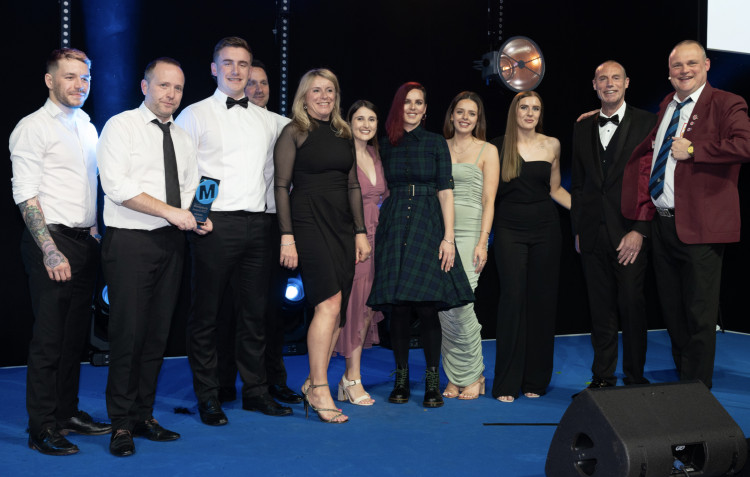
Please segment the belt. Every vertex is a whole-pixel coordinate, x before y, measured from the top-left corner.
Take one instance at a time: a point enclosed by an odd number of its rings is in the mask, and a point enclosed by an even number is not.
[[[436,187],[432,185],[416,184],[410,184],[406,185],[398,185],[389,188],[390,192],[390,195],[406,196],[410,197],[419,196],[432,196],[436,195],[437,191]]]
[[[214,211],[210,212],[219,216],[239,216],[243,217],[260,214],[266,214],[263,211],[259,212],[255,212],[240,210],[234,211]]]
[[[668,217],[666,218],[674,217],[675,215],[675,209],[673,208],[658,208],[657,206],[656,210],[657,214],[662,217]]]
[[[77,240],[83,240],[87,239],[90,234],[90,228],[78,228],[70,227],[60,224],[48,224],[46,228],[52,232],[58,233]]]

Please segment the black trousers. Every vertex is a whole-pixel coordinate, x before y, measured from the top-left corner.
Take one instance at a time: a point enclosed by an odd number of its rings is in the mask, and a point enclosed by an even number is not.
[[[618,252],[612,247],[606,227],[603,223],[599,228],[594,249],[588,252],[582,251],[581,257],[588,293],[592,324],[591,340],[594,351],[594,360],[592,366],[593,376],[614,385],[618,382],[615,373],[618,356],[618,329],[622,326],[624,384],[645,384],[649,382],[643,377],[647,345],[647,320],[644,290],[644,283],[647,266],[647,256],[646,241],[635,262],[626,266],[622,265],[618,262]]]
[[[506,204],[505,208],[518,208],[517,216],[526,217],[529,223],[518,227],[496,227],[494,241],[495,259],[499,277],[500,293],[497,328],[495,373],[492,394],[496,398],[500,396],[518,396],[519,390],[544,395],[550,382],[553,368],[554,337],[560,260],[561,238],[558,214],[551,201],[537,204]]]
[[[185,234],[176,227],[170,226],[150,231],[107,227],[102,249],[102,265],[108,285],[110,312],[108,333],[110,345],[110,361],[106,395],[108,413],[114,429],[132,429],[135,422],[147,420],[152,417],[158,377],[163,360],[171,322],[179,293],[184,262]]]
[[[669,333],[672,345],[672,355],[681,380],[699,379],[710,388],[712,381],[716,341],[716,329],[719,307],[721,272],[724,246],[720,244],[686,244],[680,241],[677,235],[674,218],[657,216],[654,220],[653,235],[653,263],[664,321]]]
[[[56,427],[56,421],[72,417],[78,411],[78,394],[81,358],[85,349],[92,318],[91,306],[99,260],[99,246],[96,240],[86,234],[75,238],[56,232],[49,232],[58,248],[68,260],[71,267],[72,279],[66,282],[57,282],[50,279],[44,266],[42,252],[26,228],[21,239],[21,253],[28,277],[33,314],[35,318],[27,363],[26,405],[29,417],[29,431],[36,436],[44,429]]]
[[[268,244],[271,275],[269,292],[267,296],[266,313],[266,345],[264,359],[268,385],[286,385],[287,375],[283,359],[284,331],[283,317],[280,312],[282,300],[286,289],[287,279],[286,270],[278,264],[280,256],[279,244],[281,239],[276,214],[267,214],[269,218],[269,225]],[[217,328],[218,344],[217,348],[218,356],[220,387],[228,393],[234,393],[237,374],[237,368],[235,359],[236,337],[236,315],[233,308],[233,292],[231,284],[237,280],[230,280],[230,284],[227,288],[221,307]]]
[[[264,358],[266,339],[265,311],[268,292],[270,267],[267,235],[269,231],[267,214],[243,212],[211,212],[210,217],[213,224],[213,232],[204,236],[191,235],[190,239],[193,264],[193,301],[192,312],[188,323],[187,352],[193,375],[194,389],[199,402],[217,396],[220,385],[217,351],[217,322],[226,289],[231,280],[236,318],[235,347],[235,358],[240,376],[243,382],[243,397],[256,396],[267,392]]]

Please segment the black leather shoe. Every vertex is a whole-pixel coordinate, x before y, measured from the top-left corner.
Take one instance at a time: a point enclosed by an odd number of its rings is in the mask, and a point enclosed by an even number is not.
[[[267,415],[278,417],[292,415],[292,409],[281,405],[274,401],[269,394],[262,394],[262,395],[250,397],[243,397],[242,409],[260,412]]]
[[[198,408],[201,420],[205,424],[213,426],[219,426],[228,424],[228,419],[216,398],[211,398],[206,401],[200,402],[198,404]]]
[[[444,402],[440,390],[440,382],[438,369],[435,367],[426,368],[425,381],[425,393],[423,401],[423,406],[426,407],[434,408],[443,406]]]
[[[161,426],[155,418],[152,417],[145,421],[137,422],[134,427],[132,433],[133,436],[144,437],[150,440],[160,442],[176,440],[180,438],[180,434],[166,429]]]
[[[408,366],[402,367],[397,366],[397,368],[395,372],[396,376],[394,387],[387,400],[392,403],[397,403],[399,404],[408,402],[410,396],[409,381],[409,370]]]
[[[110,433],[112,429],[111,424],[100,422],[95,422],[88,413],[79,410],[75,415],[67,419],[62,420],[57,423],[60,433],[64,435],[69,432],[73,432],[84,435],[101,435]]]
[[[131,431],[124,429],[119,429],[112,433],[109,449],[111,454],[118,457],[123,457],[133,455],[135,452],[135,448]]]
[[[278,401],[290,404],[298,404],[302,402],[302,396],[296,393],[292,390],[285,384],[275,385],[269,385],[269,393],[271,397]]]
[[[616,384],[612,384],[600,378],[594,376],[591,381],[587,388],[588,389],[597,389],[601,388],[612,387]],[[577,397],[582,392],[579,392],[572,395],[573,399]]]
[[[30,433],[28,440],[28,446],[32,449],[36,450],[44,454],[49,455],[61,456],[74,454],[79,452],[79,448],[70,442],[56,430],[48,427],[39,434],[35,436]]]

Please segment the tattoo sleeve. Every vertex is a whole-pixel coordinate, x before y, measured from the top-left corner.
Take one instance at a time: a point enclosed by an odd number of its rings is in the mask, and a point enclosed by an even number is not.
[[[42,251],[44,264],[51,269],[52,269],[67,261],[63,254],[57,248],[50,234],[45,221],[43,212],[39,203],[38,199],[35,197],[23,202],[19,205],[22,216],[31,235]]]

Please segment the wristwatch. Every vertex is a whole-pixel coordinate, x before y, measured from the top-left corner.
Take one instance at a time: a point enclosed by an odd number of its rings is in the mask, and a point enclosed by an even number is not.
[[[688,153],[690,157],[694,157],[694,147],[692,143],[688,146],[687,150],[687,154]]]

